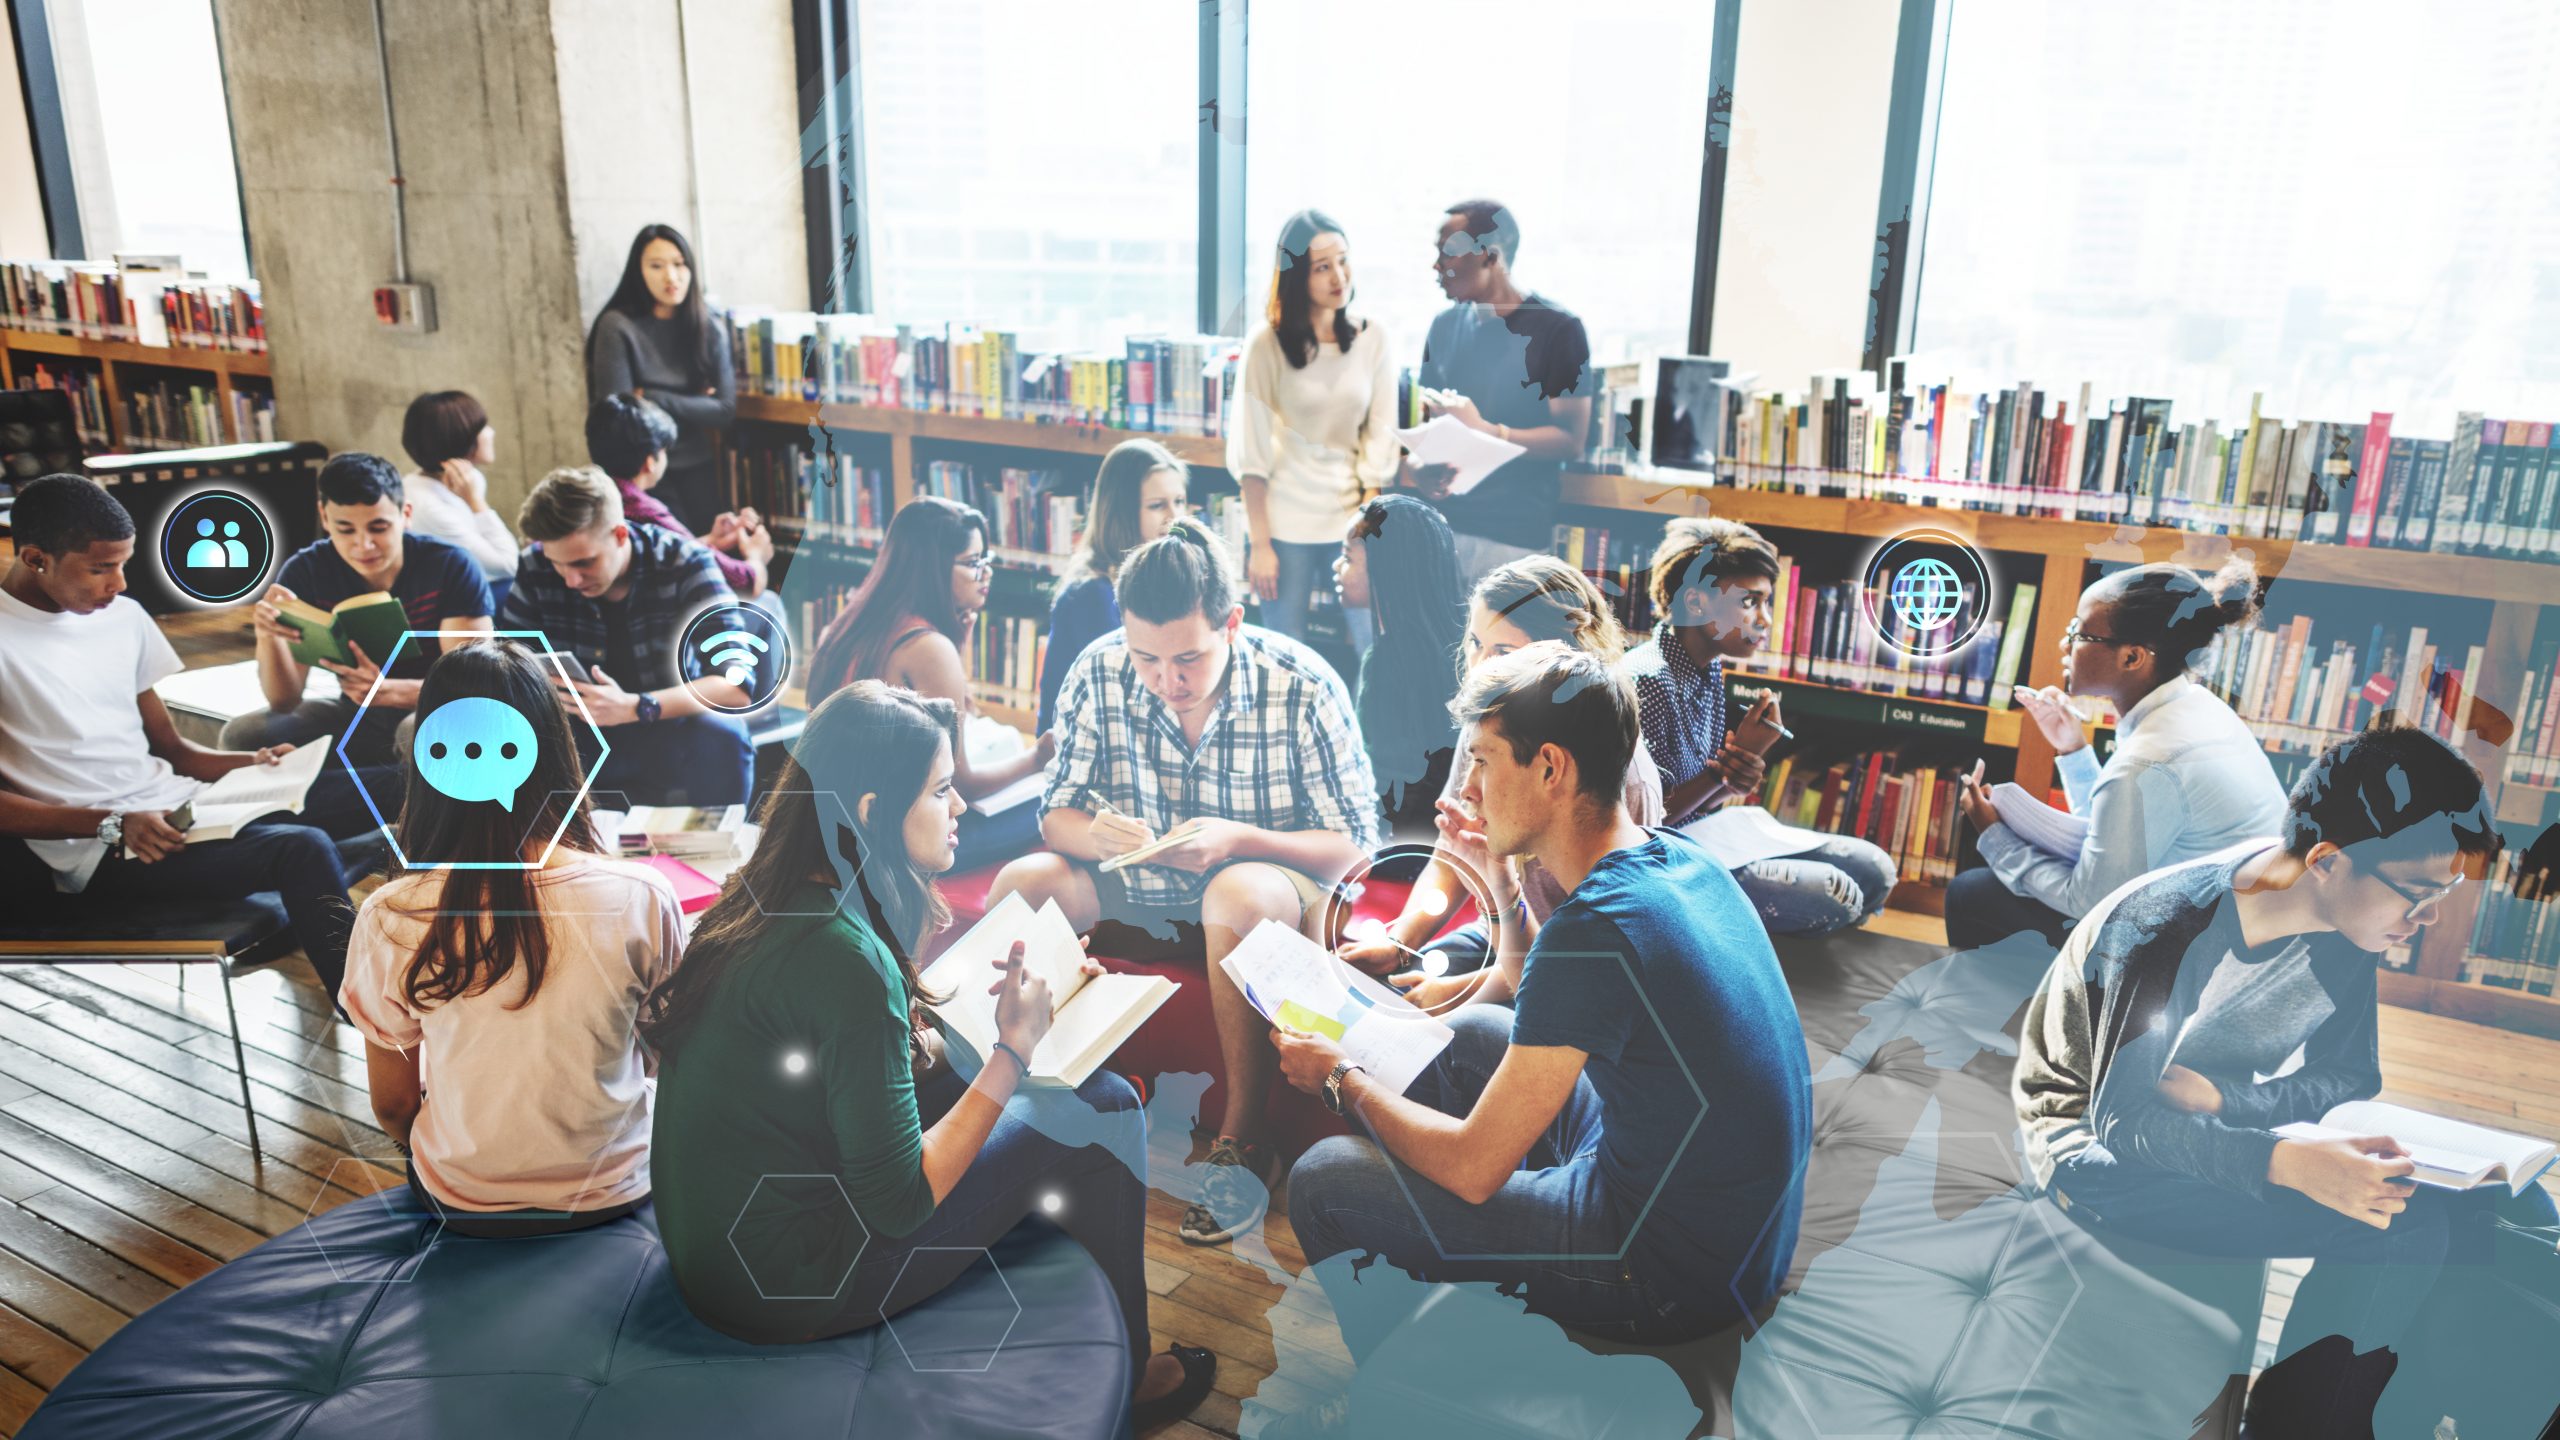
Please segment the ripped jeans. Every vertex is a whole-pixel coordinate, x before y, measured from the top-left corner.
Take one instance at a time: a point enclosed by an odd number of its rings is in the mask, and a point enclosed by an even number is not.
[[[1747,864],[1732,872],[1771,934],[1820,934],[1861,924],[1882,908],[1898,877],[1894,859],[1873,843],[1850,837],[1833,837],[1810,850]]]

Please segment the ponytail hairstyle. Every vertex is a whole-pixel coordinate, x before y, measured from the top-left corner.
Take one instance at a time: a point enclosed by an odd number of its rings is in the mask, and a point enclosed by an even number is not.
[[[2135,565],[2102,578],[2091,587],[2091,597],[2109,605],[2109,628],[2123,644],[2145,647],[2156,657],[2162,681],[2190,670],[2221,631],[2250,622],[2259,611],[2254,567],[2247,558],[2233,555],[2211,577],[2173,561]]]
[[[1321,235],[1332,234],[1347,241],[1341,224],[1322,212],[1308,208],[1291,216],[1285,223],[1275,254],[1271,293],[1265,313],[1285,358],[1293,369],[1303,368],[1316,357],[1321,344],[1313,329],[1308,267],[1311,247]],[[1349,297],[1333,318],[1332,337],[1340,349],[1349,351],[1361,328],[1351,320]]]
[[[1551,555],[1531,555],[1492,569],[1477,583],[1470,601],[1525,631],[1531,642],[1559,641],[1611,664],[1626,650],[1626,636],[1600,591],[1587,576]],[[1463,653],[1458,661],[1462,674],[1465,663]]]
[[[1153,624],[1171,624],[1196,611],[1213,627],[1222,626],[1242,601],[1233,566],[1221,541],[1196,517],[1184,516],[1162,536],[1136,547],[1121,563],[1114,581],[1122,612]]]
[[[650,993],[642,1008],[639,1033],[663,1055],[686,1040],[730,970],[778,928],[807,922],[807,915],[769,913],[759,895],[776,905],[813,876],[833,874],[835,910],[857,916],[890,954],[906,990],[911,1028],[939,998],[925,990],[916,958],[923,944],[952,918],[930,874],[917,868],[904,843],[902,822],[928,780],[940,743],[958,744],[958,716],[953,704],[866,678],[837,691],[817,706],[757,815],[762,834],[756,849],[698,924],[681,967]],[[861,818],[859,800],[873,795],[869,821]]]
[[[1113,575],[1130,552],[1142,543],[1142,495],[1145,482],[1160,471],[1170,471],[1188,481],[1188,466],[1158,441],[1139,438],[1120,442],[1105,457],[1096,476],[1092,503],[1081,540],[1061,581],[1061,585],[1090,576],[1107,578]]]

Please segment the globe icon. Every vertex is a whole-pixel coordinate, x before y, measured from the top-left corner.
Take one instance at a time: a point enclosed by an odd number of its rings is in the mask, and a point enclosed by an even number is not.
[[[1955,571],[1943,561],[1924,557],[1910,563],[1897,572],[1889,586],[1889,596],[1908,624],[1921,631],[1935,631],[1957,619],[1962,607],[1962,589]]]

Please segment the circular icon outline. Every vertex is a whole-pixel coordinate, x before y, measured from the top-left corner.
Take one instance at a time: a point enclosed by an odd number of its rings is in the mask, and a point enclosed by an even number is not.
[[[1348,965],[1335,954],[1336,947],[1351,937],[1346,933],[1362,883],[1381,863],[1416,856],[1426,865],[1435,860],[1449,865],[1462,891],[1475,902],[1487,932],[1489,950],[1498,943],[1489,882],[1471,866],[1428,842],[1390,841],[1367,854],[1329,888],[1322,914],[1319,943],[1338,964]],[[1483,966],[1466,977],[1470,982],[1456,995],[1434,1007],[1416,1007],[1417,1016],[1441,1016],[1455,1011],[1471,999],[1477,986],[1496,969],[1490,952]],[[1420,957],[1418,953],[1398,944],[1398,948]]]
[[[1920,659],[1945,659],[1967,648],[1992,613],[1996,581],[1988,556],[1970,541],[1939,527],[1921,526],[1899,532],[1881,542],[1863,565],[1859,610],[1881,643],[1907,656]],[[1978,599],[1969,607],[1960,607],[1961,624],[1952,619],[1927,628],[1912,624],[1911,633],[1927,643],[1909,644],[1885,623],[1892,602],[1887,581],[1899,573],[1898,555],[1918,545],[1953,553],[1956,564],[1933,555],[1925,557],[1953,571],[1969,571]],[[1960,592],[1964,574],[1956,575]]]
[[[690,616],[679,631],[676,659],[679,680],[696,700],[714,712],[736,716],[752,715],[777,703],[786,688],[796,659],[786,622],[761,606],[735,597],[712,602]],[[718,672],[692,673],[696,657],[715,661],[733,653],[745,657],[759,673],[771,662],[775,679],[769,691],[744,706],[725,705],[704,694],[698,682]],[[696,633],[716,616],[747,616],[759,630],[751,633],[738,623],[723,623],[718,630],[704,636]],[[744,636],[751,644],[715,654],[704,648],[733,633]]]
[[[201,606],[218,607],[237,605],[258,592],[279,563],[275,527],[263,504],[251,496],[218,485],[194,489],[175,501],[162,513],[158,543],[163,577],[171,588],[186,599]],[[244,568],[249,578],[236,590],[214,595],[185,580],[172,546],[179,532],[189,526],[189,512],[203,502],[228,500],[257,520],[264,546],[265,558],[261,564]],[[209,524],[213,517],[202,517]]]

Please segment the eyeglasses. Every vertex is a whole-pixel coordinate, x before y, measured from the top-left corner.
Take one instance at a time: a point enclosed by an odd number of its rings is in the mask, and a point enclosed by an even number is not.
[[[2465,877],[2459,874],[2443,886],[2430,889],[2413,889],[2393,880],[2377,870],[2367,872],[2408,904],[2403,920],[2416,920],[2420,913],[2441,904],[2460,886]]]
[[[956,567],[978,574],[986,574],[991,572],[995,563],[991,554],[981,553],[956,557],[954,563]]]
[[[2131,643],[2118,638],[2084,630],[2076,616],[2067,623],[2061,638],[2061,647],[2068,649],[2082,642],[2106,645],[2123,645]]]

